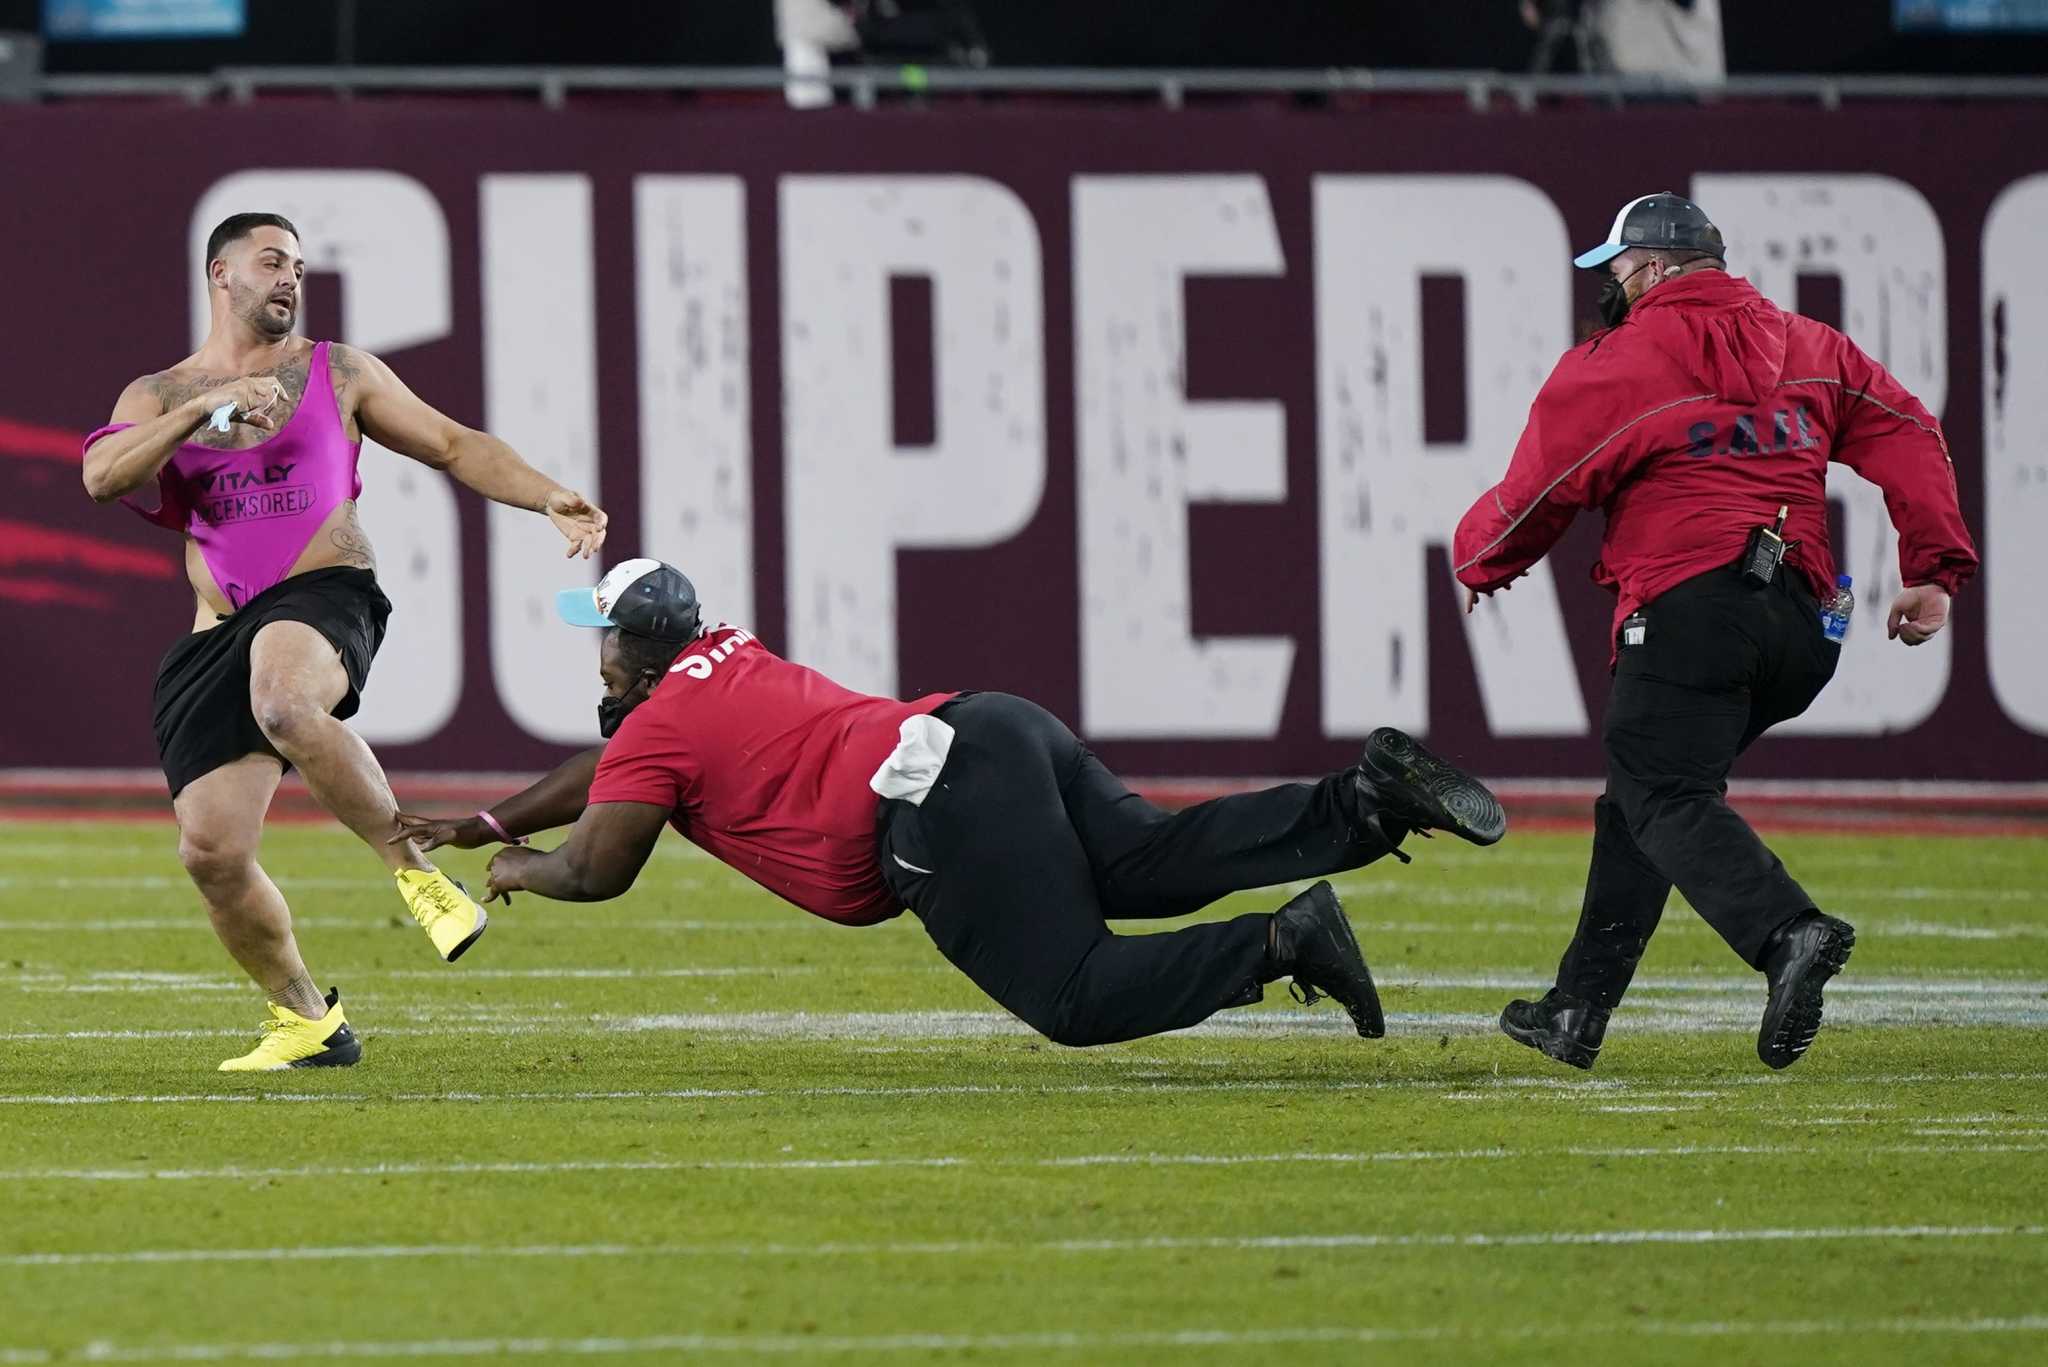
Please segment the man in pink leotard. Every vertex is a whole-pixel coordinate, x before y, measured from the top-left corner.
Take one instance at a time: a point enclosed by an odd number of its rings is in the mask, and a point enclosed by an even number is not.
[[[154,728],[180,831],[179,854],[226,949],[267,994],[271,1017],[255,1050],[220,1064],[224,1072],[354,1064],[362,1052],[332,990],[323,996],[303,962],[283,897],[256,860],[265,814],[286,767],[297,767],[315,797],[387,864],[407,908],[451,962],[484,932],[485,911],[403,836],[390,786],[371,750],[342,720],[354,714],[391,606],[377,585],[373,553],[356,516],[362,436],[436,469],[492,500],[544,514],[586,559],[603,545],[607,516],[590,501],[534,469],[503,441],[455,422],[416,397],[382,361],[356,348],[294,336],[305,266],[296,229],[280,215],[243,213],[224,220],[206,246],[212,325],[203,346],[187,359],[126,386],[107,425],[85,439],[83,483],[96,502],[119,500],[185,538],[185,566],[197,600],[193,629],[169,650],[155,679]],[[155,484],[155,508],[130,497]]]

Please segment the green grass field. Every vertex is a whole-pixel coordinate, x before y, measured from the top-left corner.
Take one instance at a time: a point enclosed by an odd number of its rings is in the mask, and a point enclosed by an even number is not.
[[[1302,1011],[1283,994],[1182,1036],[1072,1052],[1030,1037],[941,962],[912,918],[854,931],[805,917],[668,837],[634,893],[598,908],[520,899],[458,966],[441,965],[364,852],[325,826],[275,829],[265,847],[319,981],[338,984],[368,1054],[358,1069],[231,1077],[212,1069],[253,1041],[261,1004],[213,941],[162,824],[8,825],[0,840],[0,1363],[481,1358],[632,1363],[681,1357],[1002,1362],[2026,1362],[2048,1354],[2048,841],[1787,837],[1776,845],[1824,905],[1858,924],[1860,943],[1813,1053],[1782,1076],[1754,1058],[1761,982],[1676,903],[1591,1076],[1556,1066],[1494,1033],[1501,1003],[1545,983],[1574,918],[1587,838],[1520,834],[1492,852],[1441,840],[1339,881],[1392,1017],[1386,1041],[1350,1037],[1333,1003]],[[1271,893],[1236,898],[1217,915],[1278,904]],[[448,864],[473,880],[483,859],[457,853]]]

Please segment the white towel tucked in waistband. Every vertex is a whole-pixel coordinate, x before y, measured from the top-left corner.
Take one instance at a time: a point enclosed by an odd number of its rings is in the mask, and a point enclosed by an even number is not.
[[[938,779],[954,738],[955,729],[935,716],[924,714],[910,717],[901,723],[899,744],[869,780],[871,789],[884,798],[906,801],[921,806]]]

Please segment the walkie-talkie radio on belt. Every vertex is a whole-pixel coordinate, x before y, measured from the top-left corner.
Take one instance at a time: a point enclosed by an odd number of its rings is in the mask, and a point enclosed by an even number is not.
[[[1774,526],[1758,526],[1753,529],[1747,543],[1741,565],[1741,573],[1745,582],[1756,587],[1766,587],[1774,581],[1788,546],[1782,534],[1788,513],[1788,506],[1780,505]]]

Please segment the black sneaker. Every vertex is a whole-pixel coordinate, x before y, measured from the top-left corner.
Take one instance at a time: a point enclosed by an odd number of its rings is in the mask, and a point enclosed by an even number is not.
[[[1777,932],[1765,956],[1769,995],[1757,1042],[1758,1057],[1772,1069],[1783,1069],[1798,1061],[1812,1044],[1822,1022],[1822,996],[1825,982],[1845,967],[1855,942],[1854,927],[1840,919],[1815,912],[1801,918]]]
[[[1371,814],[1366,820],[1377,829],[1382,815],[1418,832],[1443,830],[1482,846],[1498,842],[1507,830],[1507,817],[1499,801],[1481,782],[1438,757],[1404,732],[1383,726],[1370,734],[1353,778],[1362,807]]]
[[[327,1040],[327,1047],[320,1053],[292,1062],[289,1066],[293,1068],[343,1066],[352,1066],[360,1062],[363,1055],[362,1045],[348,1024],[343,1022]]]
[[[1500,1015],[1500,1028],[1509,1038],[1535,1049],[1553,1059],[1584,1070],[1592,1070],[1602,1043],[1610,1012],[1552,988],[1540,1001],[1512,1000]]]
[[[1349,921],[1328,881],[1320,881],[1274,913],[1271,956],[1274,967],[1295,979],[1291,990],[1304,1005],[1312,1005],[1324,994],[1336,999],[1349,1014],[1360,1037],[1377,1039],[1385,1036],[1385,1020],[1373,980]]]

